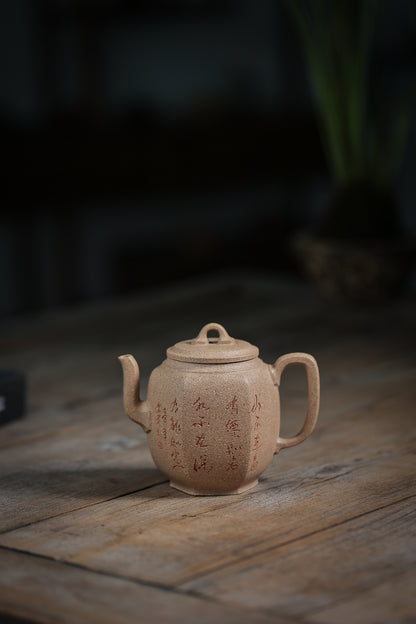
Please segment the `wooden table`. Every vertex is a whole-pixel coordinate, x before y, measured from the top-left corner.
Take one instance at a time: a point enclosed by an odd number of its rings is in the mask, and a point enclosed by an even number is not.
[[[120,300],[9,323],[0,331],[1,367],[24,369],[29,380],[29,406],[25,419],[1,427],[0,612],[37,622],[112,623],[148,622],[201,623],[364,623],[416,622],[415,549],[415,413],[416,409],[415,300],[400,300],[383,308],[357,309],[326,305],[304,285],[247,275],[229,274],[140,298]],[[322,401],[317,429],[309,440],[276,456],[257,487],[239,496],[192,497],[170,488],[164,476],[153,466],[143,431],[123,414],[118,353],[133,352],[146,375],[164,358],[164,349],[178,340],[191,337],[208,321],[222,322],[232,335],[257,344],[265,361],[272,362],[280,353],[303,350],[315,354],[321,369]],[[282,382],[282,435],[294,434],[302,421],[306,402],[306,383],[301,368],[294,367],[285,372]]]

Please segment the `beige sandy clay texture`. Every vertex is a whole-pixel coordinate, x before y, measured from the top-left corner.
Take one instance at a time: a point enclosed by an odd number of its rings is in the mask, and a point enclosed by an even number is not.
[[[317,363],[311,355],[303,353],[292,353],[279,357],[273,365],[265,364],[258,356],[258,348],[244,341],[231,338],[223,327],[215,322],[203,326],[197,338],[180,342],[167,349],[167,359],[151,373],[147,400],[140,400],[139,389],[140,377],[138,364],[132,355],[119,356],[124,374],[124,406],[129,417],[143,427],[147,434],[151,453],[157,467],[169,477],[171,486],[189,494],[201,495],[237,494],[256,486],[259,476],[270,464],[274,454],[285,448],[299,444],[311,434],[316,424],[319,408],[319,373]],[[279,438],[280,424],[279,384],[283,370],[291,364],[302,364],[306,368],[309,398],[306,419],[300,432],[293,438]],[[217,331],[218,337],[207,336],[210,331]]]

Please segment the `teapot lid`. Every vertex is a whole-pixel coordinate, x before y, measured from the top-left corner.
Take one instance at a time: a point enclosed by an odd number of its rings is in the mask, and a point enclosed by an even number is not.
[[[249,360],[257,357],[259,353],[258,347],[242,340],[237,340],[229,336],[229,335],[222,325],[215,323],[209,323],[203,327],[196,338],[179,342],[167,349],[167,358],[185,362],[202,363],[228,363],[239,362]],[[208,337],[208,332],[212,330],[218,331],[218,337]]]

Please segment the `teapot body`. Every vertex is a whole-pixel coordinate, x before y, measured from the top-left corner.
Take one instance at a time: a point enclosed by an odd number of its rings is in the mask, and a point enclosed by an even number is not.
[[[149,382],[147,399],[151,417],[151,424],[148,439],[151,453],[155,463],[169,478],[172,486],[191,494],[226,494],[239,493],[255,485],[259,476],[272,461],[279,433],[280,419],[279,391],[272,374],[271,367],[257,357],[248,361],[222,364],[198,364],[167,359],[152,372]]]
[[[303,442],[313,431],[318,417],[320,384],[318,367],[314,357],[305,353],[293,353],[282,355],[271,365],[265,364],[258,356],[258,348],[244,341],[231,338],[222,325],[210,323],[203,327],[196,338],[180,342],[167,349],[167,359],[151,373],[149,382],[147,400],[140,399],[140,369],[133,355],[127,354],[119,357],[124,373],[124,405],[126,413],[146,431],[151,453],[155,463],[170,479],[171,486],[190,494],[214,495],[240,493],[256,485],[260,474],[269,466],[275,453]],[[305,367],[308,383],[308,407],[304,423],[300,431],[292,438],[280,438],[280,414],[279,385],[283,371],[290,365],[301,365]],[[209,338],[208,331],[217,331],[218,338]]]

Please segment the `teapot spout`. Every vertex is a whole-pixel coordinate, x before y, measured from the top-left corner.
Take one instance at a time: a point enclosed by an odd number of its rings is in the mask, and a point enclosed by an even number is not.
[[[135,359],[131,354],[118,356],[122,366],[124,379],[123,384],[123,393],[124,407],[127,414],[132,420],[142,426],[146,433],[150,432],[151,426],[151,416],[148,401],[144,401],[140,400],[140,374],[139,367]]]

